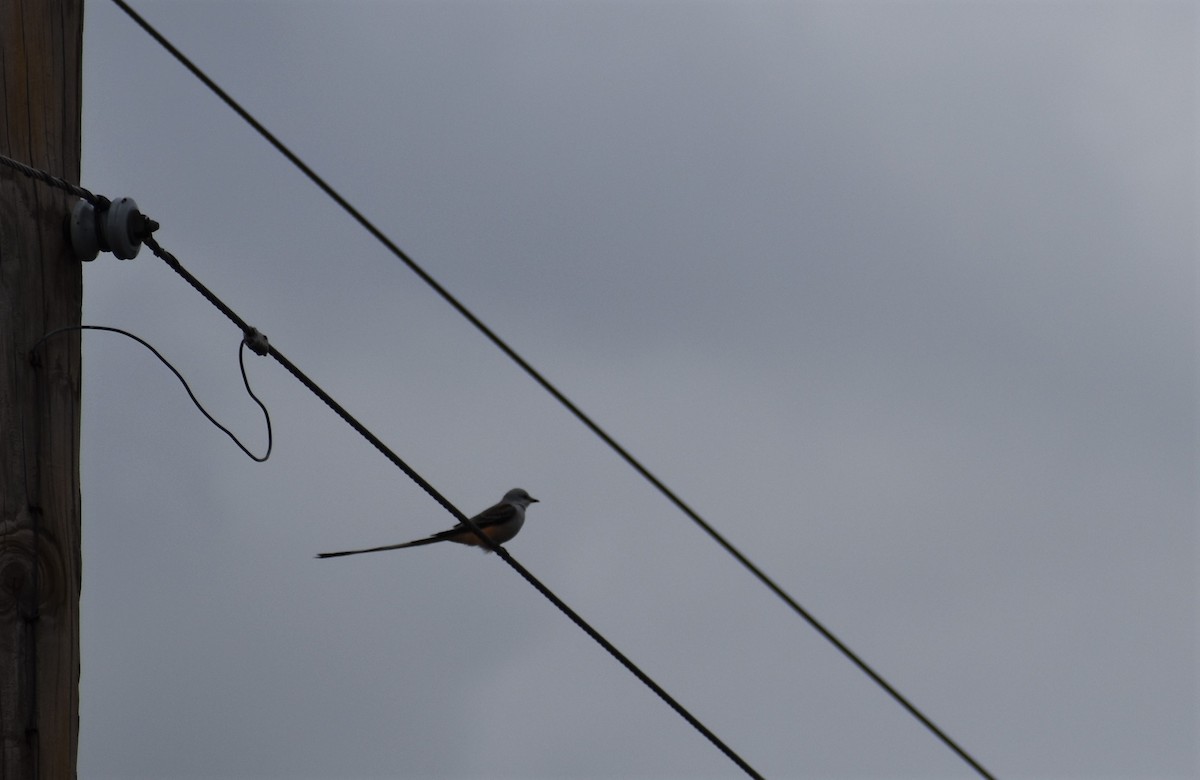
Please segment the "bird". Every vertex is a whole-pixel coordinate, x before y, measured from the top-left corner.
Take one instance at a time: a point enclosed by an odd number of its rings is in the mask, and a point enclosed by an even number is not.
[[[501,501],[477,514],[471,520],[487,537],[497,544],[502,544],[516,536],[524,522],[526,507],[539,501],[522,488],[514,488],[505,493]],[[315,556],[320,559],[413,547],[447,541],[484,548],[485,552],[492,551],[467,524],[460,522],[451,528],[419,539],[403,543],[373,548],[324,553]]]

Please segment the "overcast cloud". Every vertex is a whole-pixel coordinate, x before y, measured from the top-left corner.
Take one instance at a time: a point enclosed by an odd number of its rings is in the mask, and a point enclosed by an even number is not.
[[[1184,778],[1198,775],[1197,378],[1197,6],[1186,2],[160,2],[141,0],[139,10],[439,280],[989,769],[1004,778]],[[449,545],[317,562],[315,552],[398,542],[445,528],[453,520],[270,360],[251,359],[250,376],[275,421],[275,455],[254,465],[193,409],[173,378],[135,344],[109,333],[84,336],[81,778],[732,778],[739,770],[495,557]],[[111,197],[130,196],[162,225],[158,241],[463,510],[474,513],[518,485],[540,499],[509,550],[765,776],[776,778],[970,778],[964,764],[732,560],[248,128],[110,2],[89,0],[85,32],[83,185]],[[215,414],[261,452],[266,438],[256,407],[239,391],[236,330],[147,251],[130,263],[103,256],[85,269],[85,322],[132,329],[176,363]]]

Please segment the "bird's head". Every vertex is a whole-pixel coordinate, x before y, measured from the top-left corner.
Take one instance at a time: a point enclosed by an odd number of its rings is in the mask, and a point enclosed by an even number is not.
[[[509,503],[526,507],[533,503],[537,503],[539,500],[529,495],[527,491],[521,488],[515,488],[508,491],[504,496],[503,501]]]

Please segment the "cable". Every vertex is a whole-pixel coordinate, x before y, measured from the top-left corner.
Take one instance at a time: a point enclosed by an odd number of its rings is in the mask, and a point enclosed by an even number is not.
[[[268,346],[267,353],[396,466],[461,523],[469,528],[521,576],[691,725],[751,777],[762,778],[755,770],[627,657],[498,544],[480,530],[478,526],[326,392],[273,346]],[[180,263],[176,257],[166,250],[151,236],[143,240],[146,246],[230,319],[244,328],[243,321]]]
[[[4,155],[0,155],[0,163],[29,177],[84,199],[95,206],[105,203],[107,199],[92,193],[88,190],[42,170],[34,168]]]
[[[163,248],[151,234],[142,238],[145,245],[244,332],[240,362],[246,345],[259,354],[268,354],[320,399],[460,522],[468,527],[527,581],[690,724],[751,777],[762,778],[753,768],[568,605],[468,518],[334,399],[289,360],[194,276],[184,268],[175,256]],[[211,422],[228,435],[251,459],[260,460],[246,449],[231,432],[215,420],[201,405],[182,376],[154,347],[134,334],[113,327],[81,325],[61,328],[45,333],[31,349],[32,356],[44,340],[62,332],[78,329],[92,329],[116,332],[136,340],[148,349],[176,375],[197,407]],[[242,373],[248,392],[267,415],[267,409],[251,391],[242,361]],[[70,188],[69,183],[33,176],[54,186]],[[271,433],[268,413],[268,452],[261,459],[269,458]],[[25,173],[26,167],[18,163],[14,168]],[[8,160],[0,154],[0,161]]]
[[[576,612],[484,532],[337,402],[267,341],[263,335],[251,327],[186,269],[149,234],[141,241],[240,328],[245,334],[239,354],[240,362],[246,346],[261,355],[268,354],[319,398],[461,523],[469,528],[521,576],[707,739],[749,776],[761,780],[760,774]],[[133,334],[112,327],[80,325],[67,327],[48,332],[31,348],[31,357],[44,340],[61,332],[76,329],[108,330],[126,335],[144,345],[175,373],[200,411],[216,426],[227,433],[252,459],[259,460],[201,406],[180,373],[148,343]],[[74,185],[17,163],[13,168],[56,187],[74,191]],[[267,415],[267,410],[250,389],[242,361],[242,371],[247,390]],[[268,452],[262,460],[270,456],[270,424],[268,415]],[[15,162],[0,154],[0,162]]]
[[[992,780],[993,776],[978,762],[905,697],[725,538],[611,436],[438,282],[330,185],[123,0],[112,0],[116,5],[273,146],[374,237],[549,393],[737,561],[853,663],[981,776]]]
[[[127,337],[139,343],[147,349],[172,372],[182,385],[195,406],[213,425],[223,432],[249,457],[256,462],[265,462],[270,456],[273,446],[272,427],[269,412],[264,404],[255,394],[250,386],[245,366],[244,355],[245,349],[249,346],[253,349],[251,336],[247,335],[243,340],[239,348],[239,364],[242,378],[248,395],[262,410],[266,422],[268,441],[266,453],[260,457],[254,454],[227,428],[215,419],[200,402],[180,372],[154,347],[145,340],[134,334],[116,327],[92,325],[75,325],[52,330],[43,335],[30,349],[31,360],[38,361],[36,353],[43,342],[56,335],[75,330],[91,330],[113,332]]]
[[[538,383],[751,573],[938,738],[984,778],[993,777],[986,769],[793,598],[717,531],[620,444],[421,267],[380,230],[155,29],[122,0],[112,0],[129,16],[343,209]],[[49,184],[63,188],[95,203],[97,196],[64,181],[0,156],[0,161]]]

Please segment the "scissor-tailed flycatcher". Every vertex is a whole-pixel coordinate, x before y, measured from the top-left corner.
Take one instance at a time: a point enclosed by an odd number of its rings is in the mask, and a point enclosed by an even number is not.
[[[501,502],[490,507],[471,519],[477,527],[495,543],[501,544],[513,538],[523,526],[526,507],[539,501],[520,488],[514,488],[506,493]],[[373,548],[318,554],[318,559],[419,546],[445,541],[483,547],[486,552],[491,552],[470,527],[463,523],[458,523],[452,528],[421,539],[399,544]]]

